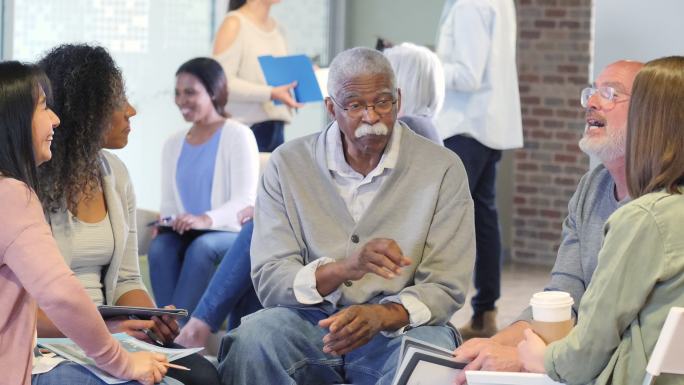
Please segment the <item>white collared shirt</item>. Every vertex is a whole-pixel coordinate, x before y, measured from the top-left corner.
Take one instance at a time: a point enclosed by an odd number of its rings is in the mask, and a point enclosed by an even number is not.
[[[370,204],[380,188],[382,184],[396,164],[399,151],[401,132],[401,126],[396,122],[386,148],[377,166],[369,173],[365,177],[350,166],[345,159],[341,131],[335,121],[326,134],[326,155],[327,165],[336,188],[342,197],[351,216],[357,222]]]
[[[336,188],[355,222],[360,219],[395,166],[398,158],[403,128],[397,120],[394,126],[390,140],[377,166],[369,173],[365,177],[353,169],[347,162],[344,156],[344,149],[342,143],[342,135],[337,123],[333,123],[326,133],[326,162]],[[300,303],[310,305],[328,301],[336,305],[342,295],[340,287],[325,297],[321,296],[316,287],[315,273],[318,267],[336,261],[326,256],[313,261],[300,270],[295,277],[293,289],[295,296]],[[420,326],[430,320],[431,313],[428,307],[414,296],[407,295],[385,297],[380,303],[393,302],[402,304],[409,314],[410,327]],[[403,332],[403,328],[395,333],[382,333],[391,336]]]

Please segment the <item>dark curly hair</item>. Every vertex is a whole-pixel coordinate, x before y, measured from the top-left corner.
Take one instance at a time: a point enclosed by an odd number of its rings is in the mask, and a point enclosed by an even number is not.
[[[55,130],[52,146],[52,159],[39,167],[41,198],[45,209],[49,212],[55,212],[67,208],[74,214],[80,198],[88,199],[101,187],[101,175],[100,154],[105,134],[111,125],[111,118],[115,110],[122,107],[125,100],[122,73],[104,48],[98,46],[65,44],[52,49],[38,64],[45,72],[52,84],[53,98],[52,109],[61,119],[60,129]]]

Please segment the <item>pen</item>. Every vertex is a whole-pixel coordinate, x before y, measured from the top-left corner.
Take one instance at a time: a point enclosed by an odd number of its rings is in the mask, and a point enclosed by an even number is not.
[[[191,369],[184,366],[170,363],[166,362],[163,362],[162,364],[170,368],[178,369],[181,370],[190,371]]]
[[[150,222],[146,224],[147,227],[159,225],[163,224],[167,224],[175,219],[175,215],[170,216],[164,217],[154,221]]]
[[[158,336],[153,331],[148,328],[144,328],[140,330],[146,334],[149,338],[161,346],[164,346],[164,344]],[[129,319],[134,320],[140,320],[140,318],[135,315],[129,315]]]

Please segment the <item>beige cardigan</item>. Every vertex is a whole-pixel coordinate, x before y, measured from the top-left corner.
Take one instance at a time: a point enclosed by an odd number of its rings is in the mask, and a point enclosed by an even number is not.
[[[141,278],[138,259],[136,217],[136,206],[134,190],[126,167],[118,157],[112,153],[102,150],[103,187],[105,199],[114,235],[114,253],[111,261],[104,271],[103,283],[106,305],[114,305],[119,298],[127,292],[135,289],[146,290]],[[51,228],[54,237],[67,265],[71,264],[72,246],[72,240],[70,234],[74,225],[74,217],[65,209],[57,213],[50,213],[49,218]]]

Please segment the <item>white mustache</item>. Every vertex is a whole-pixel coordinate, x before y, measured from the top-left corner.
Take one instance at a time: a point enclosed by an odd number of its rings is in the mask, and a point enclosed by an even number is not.
[[[361,124],[356,130],[354,134],[356,138],[360,138],[367,135],[388,135],[389,131],[388,127],[382,122],[379,122],[372,125],[365,124]]]

